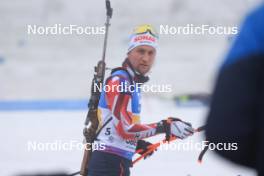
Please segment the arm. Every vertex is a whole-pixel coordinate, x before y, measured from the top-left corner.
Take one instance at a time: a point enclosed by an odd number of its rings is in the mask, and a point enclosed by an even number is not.
[[[115,126],[119,135],[123,138],[126,139],[141,139],[156,135],[156,124],[140,124],[139,121],[139,116],[136,116],[132,114],[131,105],[132,98],[131,96],[131,92],[127,91],[122,91],[118,90],[117,86],[128,84],[129,86],[129,82],[125,78],[117,76],[113,76],[110,80],[107,81],[107,85],[112,89],[106,93],[106,97],[109,109],[111,110],[114,116],[115,120]]]

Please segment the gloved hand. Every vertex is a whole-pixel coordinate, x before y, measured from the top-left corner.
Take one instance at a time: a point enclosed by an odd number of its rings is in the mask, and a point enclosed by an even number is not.
[[[169,117],[168,119],[164,120],[163,120],[157,124],[157,133],[165,133],[166,135],[166,139],[168,142],[171,136],[176,136],[177,138],[184,139],[190,136],[194,133],[194,129],[193,129],[191,124],[187,122],[182,121],[182,120],[177,118]]]
[[[142,152],[138,153],[141,155],[148,151],[148,146],[149,146],[153,144],[147,141],[142,140],[138,140],[136,150],[142,149]],[[154,152],[153,150],[152,152],[145,156],[144,159],[146,159],[146,158],[151,156]]]

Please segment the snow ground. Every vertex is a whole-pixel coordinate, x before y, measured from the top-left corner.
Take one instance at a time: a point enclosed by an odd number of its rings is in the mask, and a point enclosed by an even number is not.
[[[0,114],[0,127],[1,131],[0,136],[1,141],[0,160],[0,176],[8,176],[20,173],[50,172],[55,171],[64,171],[69,173],[77,171],[80,167],[80,163],[82,158],[82,150],[75,149],[70,151],[28,151],[28,141],[43,142],[52,142],[57,141],[66,142],[75,141],[82,142],[82,133],[83,123],[86,113],[85,111],[20,111],[6,112],[2,111]],[[234,165],[221,159],[210,151],[205,154],[203,163],[201,165],[196,161],[200,151],[196,150],[187,151],[181,150],[175,150],[159,150],[150,158],[144,161],[140,161],[135,167],[131,169],[132,176],[146,176],[150,175],[157,176],[163,175],[174,176],[238,176],[255,176],[254,171]],[[177,108],[173,102],[168,100],[160,100],[159,98],[145,97],[143,101],[142,121],[145,123],[156,122],[166,117],[171,116],[179,117],[192,123],[195,128],[204,124],[204,119],[208,109],[204,107],[190,108]],[[187,142],[198,142],[203,140],[204,136],[201,132],[184,141]],[[150,138],[152,142],[160,140],[161,136]],[[177,144],[176,140],[173,144]]]

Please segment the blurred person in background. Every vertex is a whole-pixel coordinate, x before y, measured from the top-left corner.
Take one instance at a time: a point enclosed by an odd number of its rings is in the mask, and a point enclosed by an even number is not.
[[[263,165],[264,159],[264,77],[264,5],[262,5],[249,14],[245,19],[241,27],[241,29],[232,46],[220,70],[213,93],[211,105],[207,120],[206,133],[207,139],[212,143],[223,143],[227,144],[233,143],[237,143],[237,150],[216,150],[217,153],[231,161],[257,170],[258,175],[264,175],[264,169]]]

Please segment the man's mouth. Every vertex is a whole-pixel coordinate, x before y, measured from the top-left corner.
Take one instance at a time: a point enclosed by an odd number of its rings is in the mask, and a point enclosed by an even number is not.
[[[144,67],[150,67],[148,65],[142,64],[140,65]]]

